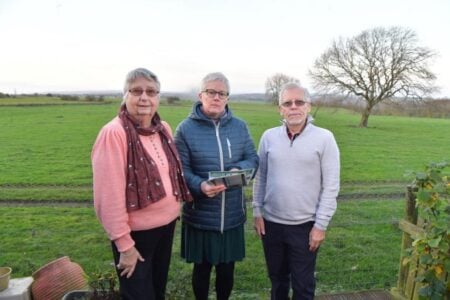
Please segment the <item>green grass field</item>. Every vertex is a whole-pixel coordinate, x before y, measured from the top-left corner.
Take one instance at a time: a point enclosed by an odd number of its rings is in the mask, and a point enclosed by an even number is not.
[[[317,293],[380,288],[389,288],[395,285],[400,253],[401,234],[396,225],[403,211],[403,202],[397,200],[377,201],[353,201],[341,203],[328,232],[326,241],[320,251],[317,268]],[[97,220],[91,207],[80,207],[42,206],[33,207],[23,206],[0,206],[1,224],[0,265],[7,265],[13,268],[13,277],[29,276],[42,265],[59,257],[67,255],[74,261],[80,264],[87,274],[112,269],[112,255],[110,249],[110,244]],[[236,265],[236,280],[232,299],[267,299],[270,285],[266,272],[261,243],[253,231],[250,214],[246,227],[246,259]],[[179,227],[178,223],[173,251],[169,284],[169,299],[192,299],[190,284],[191,264],[186,264],[179,256],[180,242]],[[363,214],[360,219],[354,214]],[[248,208],[251,215],[250,204]]]
[[[45,98],[37,100],[42,105],[18,106],[9,98],[7,103],[0,99],[0,200],[0,264],[13,266],[13,277],[30,276],[32,272],[47,262],[67,254],[88,272],[111,269],[111,255],[107,238],[95,217],[91,204],[92,198],[90,156],[91,147],[100,128],[117,114],[118,102],[99,105],[73,104],[59,105],[58,100]],[[320,254],[317,267],[318,293],[326,292],[390,287],[395,285],[399,262],[401,233],[396,225],[402,216],[404,204],[401,197],[386,199],[378,195],[386,193],[402,193],[410,179],[402,175],[409,170],[422,170],[424,165],[431,161],[450,160],[449,119],[440,119],[370,116],[369,128],[358,128],[359,114],[340,109],[320,108],[315,117],[317,125],[330,129],[334,133],[341,152],[341,195],[353,196],[352,200],[339,202],[337,212],[332,222]],[[236,267],[236,282],[232,299],[267,299],[270,286],[267,278],[260,241],[253,234],[251,214],[246,229],[246,259]],[[280,124],[276,106],[263,104],[231,103],[230,106],[235,114],[247,121],[256,146],[263,131]],[[177,233],[169,281],[169,299],[193,298],[190,287],[190,271],[192,266],[179,259],[179,235]],[[160,115],[175,129],[178,123],[189,114],[191,104],[187,102],[177,106],[160,105]],[[80,205],[62,206],[56,203],[79,200]],[[25,205],[46,199],[50,204]],[[33,99],[21,99],[22,103],[33,103]],[[248,198],[251,192],[246,190]]]
[[[90,155],[92,145],[100,128],[116,115],[118,103],[102,105],[70,105],[19,107],[3,106],[0,110],[0,170],[0,186],[5,187],[0,193],[0,199],[48,199],[55,200],[62,199],[61,193],[67,191],[69,198],[76,200],[91,200],[90,188],[91,182]],[[361,182],[403,182],[407,180],[403,175],[405,171],[419,169],[428,162],[448,159],[450,144],[447,134],[450,123],[450,119],[436,119],[372,116],[370,120],[371,127],[365,129],[356,127],[360,115],[343,110],[321,108],[316,115],[316,124],[329,129],[335,134],[341,153],[343,192],[346,184],[353,184]],[[231,107],[236,115],[247,121],[256,145],[263,131],[271,127],[279,125],[279,116],[274,106],[243,103],[231,103]],[[190,112],[190,104],[179,106],[160,106],[160,114],[175,129],[177,125]]]

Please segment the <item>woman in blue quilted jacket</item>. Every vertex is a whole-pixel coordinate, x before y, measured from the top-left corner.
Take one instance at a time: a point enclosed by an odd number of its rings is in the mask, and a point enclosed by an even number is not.
[[[229,299],[233,285],[235,261],[241,261],[245,256],[244,225],[246,218],[246,208],[242,187],[226,187],[222,184],[218,185],[211,184],[208,180],[208,171],[225,171],[249,169],[258,169],[258,158],[253,141],[249,133],[246,123],[234,116],[228,106],[228,98],[230,89],[228,79],[221,73],[210,73],[203,78],[198,96],[200,100],[194,104],[191,114],[176,128],[175,141],[183,166],[185,179],[191,192],[194,197],[194,201],[183,206],[182,221],[181,255],[189,263],[194,263],[192,278],[193,291],[197,300],[208,299],[209,286],[211,270],[215,266],[216,276],[215,288],[218,300]]]

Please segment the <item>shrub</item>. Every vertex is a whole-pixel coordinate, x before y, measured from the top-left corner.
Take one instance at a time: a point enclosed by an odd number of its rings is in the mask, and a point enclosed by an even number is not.
[[[419,293],[420,299],[444,299],[445,295],[449,292],[448,279],[445,278],[445,272],[450,270],[450,183],[448,174],[444,173],[444,169],[450,165],[449,161],[448,162],[432,163],[427,166],[424,172],[417,172],[413,183],[417,189],[416,200],[416,204],[419,214],[423,221],[423,226],[424,232],[415,239],[409,252],[409,254],[419,258],[419,268],[424,270],[417,276],[416,281],[422,283]]]
[[[91,102],[96,101],[96,96],[92,95],[86,95],[85,98],[85,100]]]
[[[62,100],[69,101],[78,101],[79,99],[79,97],[74,95],[60,95],[60,99]]]
[[[118,291],[118,280],[115,272],[111,271],[112,272],[101,272],[92,274],[89,279],[89,284],[92,290],[92,294],[91,295],[90,300],[120,300],[120,295]]]
[[[170,105],[175,104],[181,102],[181,99],[178,97],[174,96],[170,96],[168,97],[167,98],[167,103]]]

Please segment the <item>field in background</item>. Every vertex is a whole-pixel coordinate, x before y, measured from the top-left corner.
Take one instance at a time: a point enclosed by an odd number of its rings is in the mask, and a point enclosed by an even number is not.
[[[58,199],[59,187],[87,187],[91,185],[90,151],[99,129],[116,115],[118,108],[118,102],[110,104],[98,105],[67,105],[20,107],[2,106],[0,110],[0,170],[0,186],[15,187],[33,187],[48,186],[51,194],[51,187],[56,188],[57,192],[54,197]],[[417,169],[429,162],[448,158],[450,144],[447,133],[450,126],[450,119],[438,119],[376,116],[372,116],[369,121],[369,128],[357,128],[359,115],[346,110],[321,107],[315,115],[315,124],[329,129],[334,133],[341,151],[342,171],[342,182],[350,184],[367,181],[396,181],[405,182],[403,175],[406,170]],[[232,103],[231,107],[235,114],[247,121],[256,146],[263,131],[280,124],[276,107],[262,104]],[[174,130],[179,122],[188,115],[191,107],[190,102],[177,106],[161,105],[159,110],[163,119],[167,120]],[[9,197],[14,197],[14,193],[6,191]],[[6,199],[5,195],[0,194],[0,199]],[[26,199],[31,196],[18,197]]]
[[[88,272],[111,269],[111,256],[108,241],[92,210],[90,155],[91,147],[100,128],[117,114],[118,100],[100,105],[71,104],[54,106],[48,99],[41,99],[41,104],[32,106],[0,106],[0,204],[0,237],[0,265],[12,265],[13,277],[26,276],[47,262],[63,255],[68,255]],[[449,119],[436,119],[383,116],[371,116],[367,129],[357,128],[360,115],[343,109],[320,107],[315,116],[317,125],[330,129],[335,135],[340,148],[342,165],[341,175],[342,187],[337,211],[320,254],[317,268],[318,292],[388,288],[395,285],[399,261],[401,233],[396,225],[403,214],[402,194],[409,179],[402,175],[408,170],[421,170],[426,163],[450,158],[450,141],[448,137]],[[246,259],[236,267],[236,282],[233,299],[266,299],[269,288],[260,241],[253,234],[251,214],[246,227]],[[276,107],[264,104],[242,103],[230,103],[231,108],[236,115],[246,120],[256,145],[264,129],[280,125]],[[179,234],[176,235],[169,285],[170,299],[190,298],[190,271],[192,266],[179,259]],[[188,115],[192,103],[184,102],[174,106],[160,105],[160,115],[175,129],[177,124]],[[250,198],[251,191],[246,189],[246,195]],[[62,206],[56,203],[71,203]]]

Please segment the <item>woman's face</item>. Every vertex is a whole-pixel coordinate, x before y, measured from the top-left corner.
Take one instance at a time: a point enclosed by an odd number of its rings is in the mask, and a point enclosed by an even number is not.
[[[225,110],[225,107],[228,101],[228,91],[224,82],[218,81],[210,81],[205,84],[205,89],[199,93],[199,98],[202,103],[202,110],[204,114],[208,117],[213,119],[217,119],[221,117]]]
[[[129,89],[126,95],[125,104],[128,112],[132,116],[137,119],[147,119],[148,117],[150,121],[157,110],[159,106],[159,90],[158,85],[155,81],[151,80],[151,81],[141,77],[137,79],[129,85]]]

